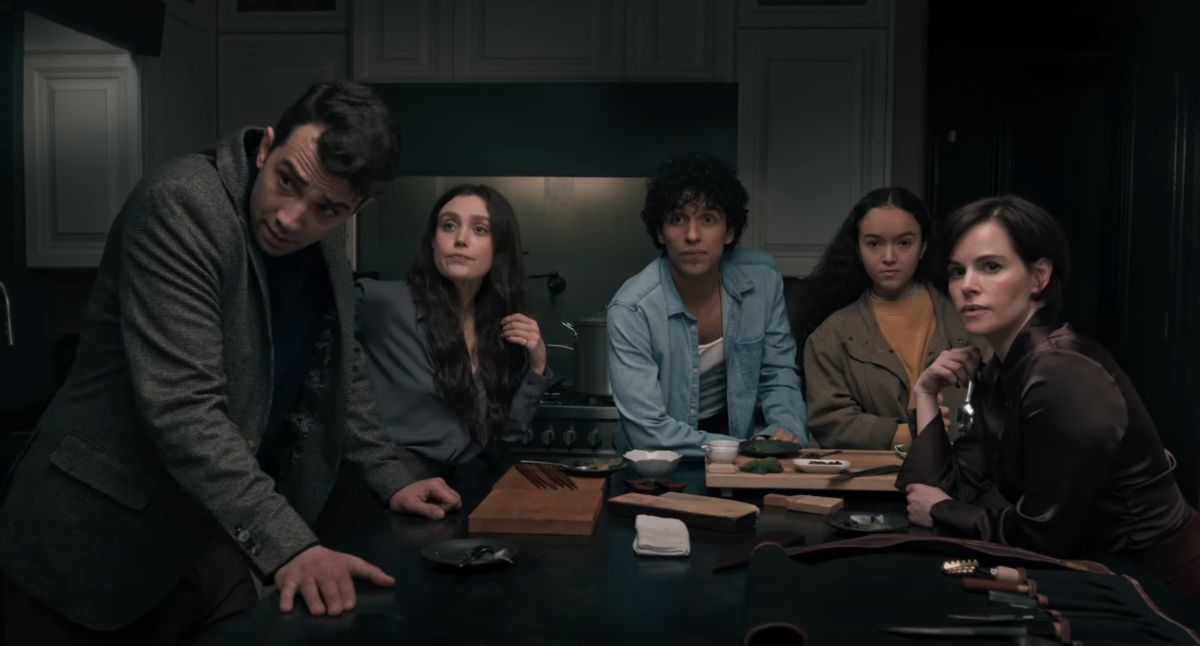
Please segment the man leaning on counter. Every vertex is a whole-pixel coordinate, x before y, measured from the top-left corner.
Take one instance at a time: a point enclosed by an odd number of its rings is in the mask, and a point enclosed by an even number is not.
[[[51,403],[6,487],[0,509],[0,562],[7,643],[173,643],[187,632],[254,605],[258,598],[256,581],[280,586],[282,612],[291,611],[298,594],[313,614],[337,614],[355,607],[354,577],[389,586],[394,579],[360,558],[321,547],[310,526],[324,506],[343,459],[358,466],[375,495],[393,510],[437,518],[460,505],[459,495],[439,478],[419,479],[426,467],[416,456],[396,447],[379,432],[360,351],[353,340],[354,303],[350,270],[339,231],[398,171],[399,142],[387,110],[367,88],[349,82],[315,85],[284,113],[276,127],[242,129],[206,152],[178,158],[143,179],[130,195],[111,229],[89,306],[79,355],[66,384]]]

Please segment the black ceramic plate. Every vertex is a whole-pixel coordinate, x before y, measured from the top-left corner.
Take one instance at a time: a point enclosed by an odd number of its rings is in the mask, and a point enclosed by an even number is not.
[[[859,533],[887,532],[896,530],[906,527],[908,523],[906,516],[894,513],[856,512],[838,511],[825,516],[825,521],[830,525],[840,530]]]
[[[742,442],[739,447],[739,452],[744,455],[755,457],[771,457],[784,458],[798,455],[803,448],[801,444],[782,440],[760,439],[758,440],[750,440]]]
[[[586,477],[591,476],[602,477],[624,469],[629,463],[623,458],[618,457],[614,458],[585,458],[567,459],[561,461],[563,470],[571,474]]]
[[[437,565],[453,570],[470,571],[501,568],[511,566],[517,557],[518,551],[515,545],[505,540],[490,538],[461,538],[444,540],[425,546],[421,551],[422,557]]]

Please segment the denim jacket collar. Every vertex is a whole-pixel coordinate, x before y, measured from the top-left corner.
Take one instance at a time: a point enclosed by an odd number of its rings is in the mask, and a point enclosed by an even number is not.
[[[659,258],[658,263],[661,283],[665,299],[665,303],[668,316],[683,314],[690,319],[694,318],[687,309],[676,287],[672,273],[669,259],[664,252]],[[723,257],[720,268],[724,293],[736,300],[740,303],[744,294],[752,290],[754,285],[751,279],[736,264],[727,262]]]

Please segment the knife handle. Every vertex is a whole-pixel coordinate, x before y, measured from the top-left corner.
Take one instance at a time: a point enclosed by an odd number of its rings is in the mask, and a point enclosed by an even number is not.
[[[1023,568],[1016,568],[1005,566],[996,566],[987,570],[995,580],[1012,582],[1017,583],[1023,583],[1027,581],[1027,571]]]
[[[989,580],[985,579],[967,577],[962,579],[961,585],[964,590],[971,591],[986,591],[993,590],[1021,594],[1025,594],[1036,598],[1037,594],[1036,582],[1031,581],[1024,583],[1019,583],[1008,581]]]

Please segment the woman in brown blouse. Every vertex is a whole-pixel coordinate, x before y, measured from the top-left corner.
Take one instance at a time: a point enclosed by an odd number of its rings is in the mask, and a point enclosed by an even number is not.
[[[968,332],[986,337],[996,356],[981,369],[978,351],[968,347],[946,351],[917,378],[916,424],[919,431],[897,484],[907,492],[909,518],[915,524],[1062,557],[1123,553],[1128,555],[1190,597],[1200,600],[1200,516],[1185,502],[1172,475],[1173,465],[1133,384],[1105,349],[1057,319],[1069,270],[1069,247],[1060,226],[1044,209],[1017,197],[1006,196],[976,201],[953,214],[948,222],[949,292]],[[966,384],[975,378],[973,426],[951,445],[937,406],[937,393],[944,388]],[[971,503],[994,484],[1010,506],[988,509]]]

